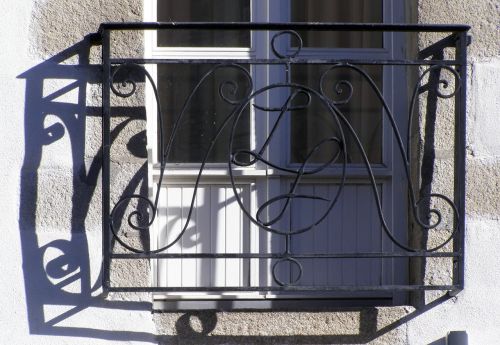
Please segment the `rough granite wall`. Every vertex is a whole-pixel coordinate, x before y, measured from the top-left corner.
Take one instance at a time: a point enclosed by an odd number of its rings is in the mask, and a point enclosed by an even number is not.
[[[14,280],[19,291],[24,291],[24,298],[17,299],[19,306],[11,306],[10,302],[1,304],[19,316],[16,321],[21,323],[26,330],[12,337],[12,343],[27,344],[49,344],[154,343],[155,331],[150,312],[149,297],[130,294],[103,296],[100,286],[101,276],[101,193],[100,185],[101,147],[101,62],[100,49],[88,35],[96,32],[101,22],[112,21],[142,21],[142,1],[109,1],[105,0],[75,1],[45,0],[41,1],[25,1],[2,5],[2,17],[17,12],[14,18],[30,20],[7,26],[4,30],[9,41],[15,41],[20,50],[8,50],[9,54],[16,55],[23,64],[14,63],[4,67],[10,78],[18,82],[12,87],[25,98],[17,103],[13,117],[23,124],[17,140],[11,145],[23,145],[23,160],[19,167],[20,177],[17,186],[19,218],[17,256],[22,261],[15,267],[22,267],[22,275]],[[147,193],[146,155],[143,149],[145,122],[143,91],[139,89],[136,97],[127,99],[112,97],[113,179],[112,198],[115,202],[126,192]],[[115,284],[149,280],[149,264],[145,262],[114,263]],[[128,34],[124,38],[114,36],[112,42],[117,53],[139,56],[143,51],[142,34]],[[146,235],[127,228],[127,238],[147,247],[149,240]],[[2,318],[0,329],[9,324]],[[1,335],[0,344],[8,339]],[[127,45],[115,43],[127,40]]]
[[[500,299],[492,287],[500,282],[498,266],[500,261],[496,253],[499,241],[500,192],[499,179],[500,148],[498,136],[500,109],[499,97],[500,93],[500,4],[497,0],[463,1],[434,1],[420,0],[418,4],[418,20],[422,23],[463,23],[471,26],[472,42],[468,49],[467,117],[466,210],[466,243],[465,290],[454,299],[441,304],[408,322],[408,344],[445,344],[442,338],[447,332],[454,330],[464,330],[468,332],[470,344],[496,344],[500,336]],[[436,178],[445,179],[450,176],[449,168],[452,159],[446,149],[447,125],[450,121],[446,106],[438,110],[438,115],[444,119],[438,127],[441,131],[437,138]],[[426,279],[433,279],[439,271],[439,267],[427,267]],[[433,294],[427,294],[426,298],[427,302],[433,299]],[[432,189],[446,189],[446,183]],[[425,44],[425,35],[419,42]]]
[[[51,188],[40,188],[38,205],[42,205],[37,212],[35,223],[38,231],[48,228],[76,231],[101,231],[101,193],[97,177],[101,142],[101,122],[100,118],[101,96],[99,68],[88,68],[92,76],[86,76],[87,84],[80,91],[85,94],[85,98],[79,95],[84,118],[80,141],[75,146],[79,145],[83,158],[73,154],[72,160],[66,160],[79,172],[71,172],[64,166],[58,170],[58,162],[49,162],[52,172],[48,183],[55,183]],[[101,22],[142,21],[142,1],[94,1],[74,2],[49,0],[36,2],[33,14],[33,21],[30,27],[32,40],[31,48],[33,54],[44,59],[54,56],[78,43],[87,35],[96,32]],[[125,99],[112,94],[111,129],[113,140],[111,151],[112,162],[111,169],[112,182],[111,193],[112,204],[116,203],[122,196],[129,193],[146,194],[147,186],[146,153],[144,148],[145,140],[145,126],[144,91],[140,86],[135,95]],[[118,261],[112,263],[112,281],[118,285],[137,284],[147,284],[149,280],[149,267],[146,261]],[[112,52],[121,56],[142,56],[143,50],[142,33],[124,32],[113,35],[111,39]],[[100,46],[75,49],[76,54],[86,54],[85,58],[72,62],[65,59],[64,63],[79,65],[97,65],[101,63]],[[124,226],[120,234],[126,243],[139,247],[148,245],[147,235]],[[91,182],[74,176],[88,173],[94,174]],[[54,92],[64,86],[64,81],[55,80]],[[46,157],[58,157],[60,161],[70,158],[53,153]],[[62,215],[71,211],[69,206],[74,197],[73,214]],[[60,203],[54,207],[45,207],[45,198],[49,205]],[[69,223],[78,224],[83,228],[77,229]],[[58,177],[53,175],[59,173],[67,175]],[[72,136],[65,136],[66,140],[72,140]],[[44,174],[43,169],[39,169],[39,174]],[[131,211],[127,210],[123,220]],[[116,246],[116,250],[122,250],[121,246]],[[45,86],[43,92],[50,92]],[[67,186],[74,186],[71,191]],[[78,212],[82,209],[88,212]]]

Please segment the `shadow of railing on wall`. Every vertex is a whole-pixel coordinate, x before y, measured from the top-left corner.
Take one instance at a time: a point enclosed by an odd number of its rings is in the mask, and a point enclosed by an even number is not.
[[[101,110],[100,105],[88,106],[89,88],[99,88],[101,65],[89,63],[95,36],[89,35],[83,40],[19,75],[26,83],[24,127],[25,153],[21,175],[21,197],[19,209],[21,245],[28,320],[30,334],[95,338],[118,341],[154,341],[155,336],[151,332],[133,331],[125,326],[121,329],[109,329],[99,319],[110,313],[151,310],[151,304],[146,302],[104,300],[100,295],[101,285],[101,252],[100,215],[98,211],[92,211],[92,204],[99,210],[100,191],[98,185],[101,163],[100,132],[87,133],[89,122],[100,124]],[[132,119],[144,119],[144,109],[140,107],[120,107],[111,109],[114,114],[119,114],[122,121],[115,129],[113,135],[115,139]],[[127,189],[147,194],[146,167],[145,162],[129,182]],[[132,154],[144,156],[132,141],[128,147]],[[86,152],[86,141],[90,148],[97,147],[93,153]],[[143,235],[140,240],[144,243],[149,240]]]

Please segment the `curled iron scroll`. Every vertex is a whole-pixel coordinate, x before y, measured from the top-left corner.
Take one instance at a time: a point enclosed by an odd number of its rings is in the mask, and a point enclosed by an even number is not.
[[[303,47],[303,41],[300,35],[296,31],[292,30],[283,30],[273,35],[271,42],[271,49],[275,56],[282,59],[290,59],[296,57],[301,51]],[[298,43],[298,47],[295,47],[295,51],[287,52],[283,53],[279,52],[279,48],[278,48],[276,40],[282,36],[288,36],[292,37],[296,39]]]
[[[417,199],[411,181],[411,175],[407,152],[408,148],[405,148],[403,141],[394,116],[376,83],[362,68],[348,63],[340,63],[331,67],[325,71],[321,79],[322,85],[326,75],[333,70],[341,68],[345,68],[353,71],[359,74],[368,84],[375,93],[383,107],[384,113],[389,122],[404,169],[406,180],[407,178],[412,215],[417,224],[424,230],[436,229],[442,223],[442,214],[437,208],[430,208],[428,219],[432,219],[433,214],[437,220],[433,223],[427,223],[421,220],[417,209],[424,199],[441,199],[451,208],[454,220],[454,227],[452,232],[446,239],[436,246],[427,249],[415,248],[400,242],[393,234],[385,218],[379,193],[377,187],[375,176],[367,155],[355,130],[351,125],[346,117],[339,111],[338,116],[343,122],[347,130],[351,135],[362,157],[366,169],[368,173],[380,221],[383,229],[385,233],[395,245],[407,251],[414,252],[418,251],[431,252],[436,251],[443,247],[453,239],[458,230],[458,220],[459,216],[458,209],[452,200],[446,196],[438,193],[427,195]],[[451,72],[456,78],[455,84],[458,88],[460,84],[460,80],[458,74],[455,70],[445,66],[433,66],[426,70],[418,80],[414,89],[418,89],[421,81],[426,73],[434,69],[441,68],[445,68]],[[447,96],[437,91],[438,96],[444,98],[449,98],[456,94],[457,90],[455,90]],[[412,99],[412,104],[410,108],[410,120],[409,126],[411,126],[411,118],[415,99]],[[448,82],[441,80],[439,81],[444,87],[448,87]],[[336,100],[330,99],[332,106],[339,103]],[[324,93],[323,85],[320,90]],[[419,92],[415,90],[414,95]],[[337,83],[338,86],[342,81]]]

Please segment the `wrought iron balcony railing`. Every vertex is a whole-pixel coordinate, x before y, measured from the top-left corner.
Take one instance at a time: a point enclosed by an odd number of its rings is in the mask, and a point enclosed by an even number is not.
[[[328,23],[107,23],[101,25],[103,72],[102,100],[103,104],[103,287],[108,291],[194,292],[217,293],[261,292],[299,296],[347,294],[407,291],[442,290],[456,293],[464,287],[464,239],[466,64],[467,25],[348,24]],[[121,57],[113,49],[113,43],[125,48],[128,43],[112,36],[117,32],[165,31],[173,33],[179,30],[201,30],[205,31],[242,30],[252,33],[266,33],[268,51],[263,56],[249,52],[248,56],[196,57]],[[152,91],[156,103],[146,116],[158,130],[146,136],[158,152],[150,157],[150,196],[125,192],[111,172],[119,174],[119,163],[112,156],[112,120],[113,98],[138,98],[140,102],[148,102],[140,88]],[[206,223],[198,221],[195,237],[189,235],[201,190],[215,179],[224,179],[232,201],[245,219],[237,221],[248,225],[242,231],[257,232],[279,244],[235,250],[172,251],[180,242],[201,240]],[[260,267],[261,279],[241,278],[238,284],[219,284],[210,279],[192,284],[150,283],[116,287],[112,280],[112,262],[152,259],[154,270],[160,270],[158,262],[238,260],[241,275],[252,276],[251,267]],[[182,168],[182,128],[187,121],[193,126],[190,110],[205,82],[221,69],[231,70],[235,79],[213,81],[209,98],[218,97],[227,109],[209,134],[201,124],[204,115],[195,115],[199,125],[196,134],[210,138],[184,150],[195,151],[198,158],[186,159],[187,170]],[[153,227],[170,230],[159,212],[172,206],[161,202],[170,179],[183,174],[189,179],[189,202],[185,203],[180,228],[168,242],[150,238],[151,243],[138,245],[122,235],[122,227],[149,234]],[[384,48],[355,51],[332,48],[310,49],[304,46],[302,34],[320,32],[380,32],[384,38]],[[201,71],[182,101],[183,106],[177,111],[161,101],[174,99],[161,95],[165,86],[158,71],[166,65],[179,71]],[[327,275],[338,262],[345,266],[342,272],[366,265],[352,282],[303,278],[309,269],[317,270],[316,275]],[[323,235],[332,243],[361,230],[366,239],[353,239],[353,246],[337,247],[333,244],[318,249]],[[363,109],[363,102],[371,103],[371,112],[356,123],[346,109]],[[246,173],[250,179],[248,193],[259,193],[257,185],[268,186],[250,203],[243,196]],[[258,120],[265,124],[258,129],[249,129],[243,144],[237,142],[241,126],[256,127]],[[356,197],[351,217],[337,210],[348,208],[342,199]],[[181,88],[183,73],[177,73],[170,88]],[[274,193],[268,182],[277,178],[284,182]],[[368,217],[372,235],[361,229],[364,216]],[[374,268],[376,272],[372,279],[363,280],[362,275]],[[361,131],[379,125],[367,135]],[[296,155],[288,146],[299,145]],[[363,88],[365,96],[359,98],[358,88]],[[304,130],[309,125],[317,137]],[[302,69],[302,78],[293,73]],[[255,75],[266,75],[257,81]],[[428,265],[435,259],[438,265]]]

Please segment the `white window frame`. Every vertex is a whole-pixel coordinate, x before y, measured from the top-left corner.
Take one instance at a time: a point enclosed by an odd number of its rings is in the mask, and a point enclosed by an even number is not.
[[[145,58],[197,59],[202,55],[204,59],[235,59],[268,58],[272,53],[269,48],[270,36],[268,32],[254,33],[251,38],[251,48],[220,48],[204,47],[200,48],[164,47],[156,47],[156,30],[145,30]],[[394,177],[390,183],[384,180],[402,174],[402,168],[393,163],[393,138],[389,127],[384,119],[382,146],[382,164],[373,166],[374,174],[382,182],[383,206],[393,227],[407,229],[406,217],[393,217],[393,214],[407,214],[405,206],[394,200],[394,195],[406,196],[403,182],[397,184]],[[302,48],[301,57],[319,57],[329,54],[334,50],[338,59],[347,58],[394,59],[398,56],[394,54],[405,53],[394,47],[403,47],[403,42],[399,42],[392,33],[384,32],[384,48],[361,48],[357,49],[347,48],[326,49]],[[251,19],[263,18],[263,21],[286,22],[290,15],[289,0],[251,0]],[[156,161],[158,146],[156,138],[157,128],[157,121],[147,121],[147,131],[154,134],[148,137],[149,179],[150,193],[153,194],[159,175],[159,169]],[[199,172],[199,164],[168,164],[167,178],[163,180],[165,185],[192,182]],[[260,183],[258,177],[277,175],[280,174],[269,167],[257,167],[238,168],[236,174],[240,176],[241,182],[255,186]],[[406,102],[402,100],[394,100],[391,89],[398,77],[386,66],[383,73],[383,94],[391,109],[404,109]],[[404,3],[392,0],[383,0],[384,23],[404,22]],[[255,123],[255,116],[251,115],[250,149],[254,148],[263,141],[270,123]],[[215,177],[210,183],[218,183],[216,176],[226,177],[228,173],[226,164],[210,163],[203,174]],[[290,155],[288,139],[281,140],[283,147],[270,150],[270,160],[287,159]],[[156,21],[156,0],[144,0],[144,18],[145,22]],[[148,114],[156,114],[156,105],[152,90],[148,87],[146,91],[146,106]],[[258,250],[262,243],[257,227],[252,223],[251,236],[252,250]],[[257,88],[261,85],[265,85],[278,76],[268,74],[252,75]],[[348,174],[356,175],[365,171],[363,165],[349,164]],[[259,279],[259,263],[251,265],[251,281]],[[157,277],[156,260],[152,260],[152,284],[157,287]],[[207,299],[249,297],[243,294],[221,296],[208,295]],[[156,65],[148,65],[148,70],[156,80]],[[255,193],[251,193],[251,203],[254,208],[258,201]],[[151,239],[157,239],[157,230],[154,226],[151,233]],[[290,133],[288,126],[280,135],[286,137]],[[323,173],[327,175],[337,173],[334,168]],[[183,294],[174,298],[190,298],[190,295]],[[155,250],[156,240],[151,240],[151,248]],[[252,293],[252,298],[258,298],[263,294]],[[397,271],[406,271],[407,267],[399,267]],[[388,238],[384,245],[392,246]],[[394,282],[394,276],[385,277]],[[197,299],[204,298],[199,294],[195,294]],[[268,298],[273,298],[272,294],[266,294]],[[165,295],[154,297],[162,299]]]

